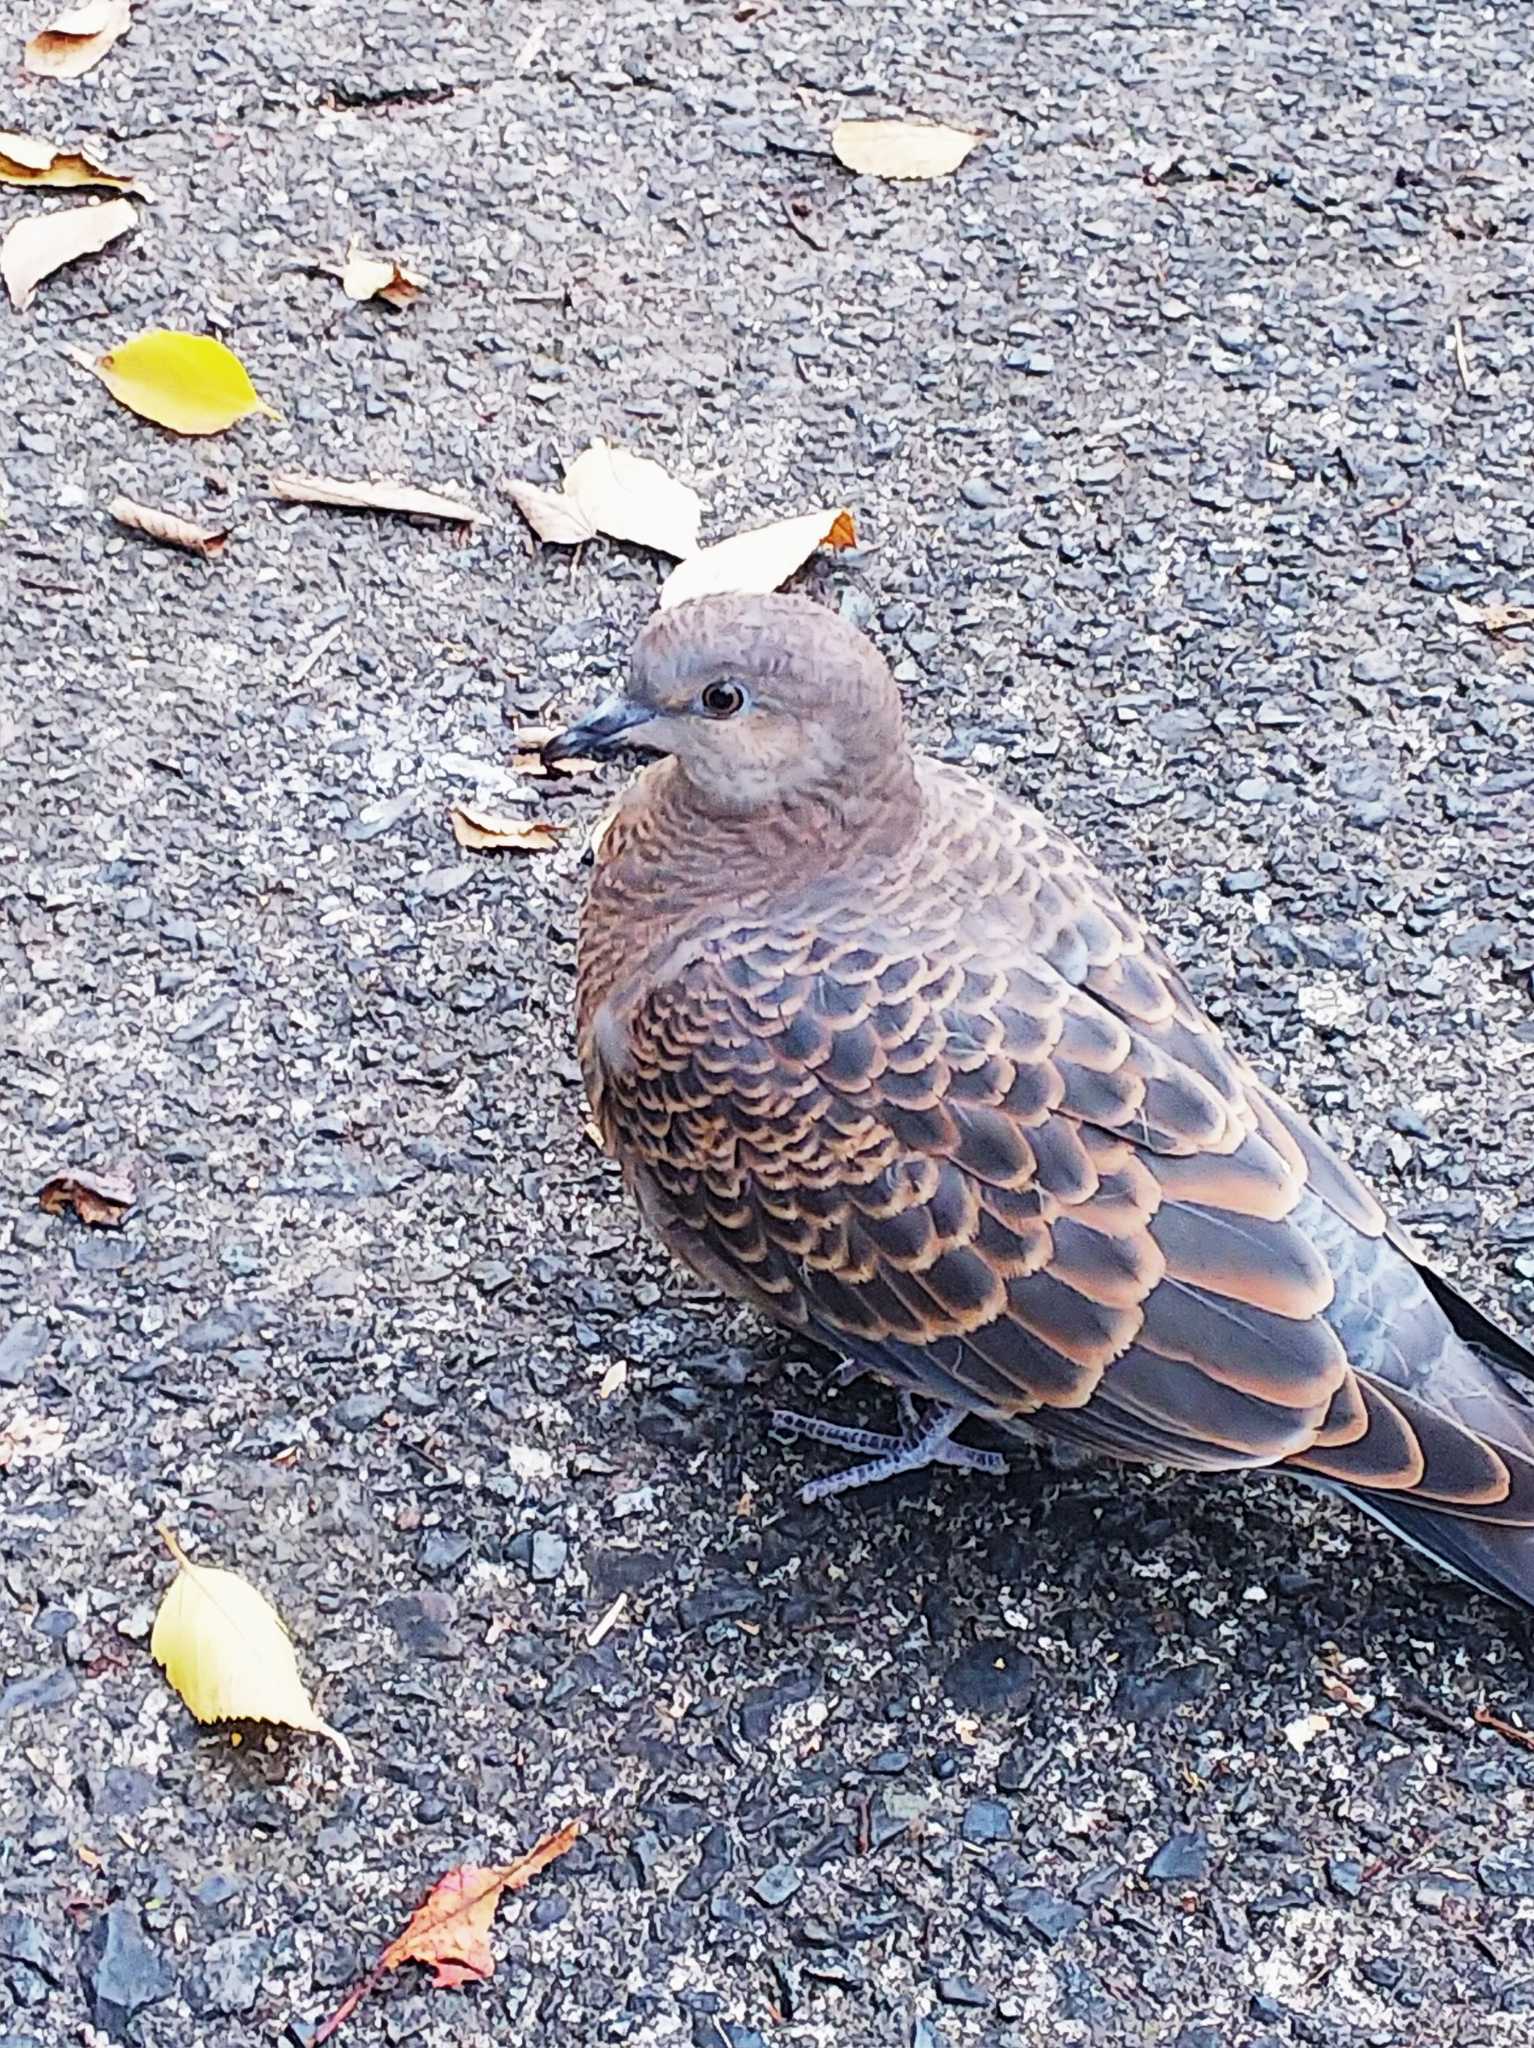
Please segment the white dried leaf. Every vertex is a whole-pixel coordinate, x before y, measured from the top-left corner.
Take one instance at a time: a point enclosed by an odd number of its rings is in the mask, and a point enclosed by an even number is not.
[[[827,508],[772,522],[718,542],[680,563],[663,582],[657,601],[662,610],[698,597],[729,593],[766,594],[776,590],[824,543],[837,548],[855,545],[856,535],[851,514],[844,508]]]
[[[832,133],[832,151],[845,167],[860,174],[899,180],[927,180],[949,175],[961,164],[982,136],[946,125],[903,119],[839,121]]]
[[[128,200],[118,199],[98,205],[86,205],[33,215],[14,223],[0,244],[0,271],[14,307],[19,311],[27,309],[40,282],[67,263],[96,252],[137,225],[137,211]]]
[[[598,438],[565,469],[564,494],[574,499],[598,532],[681,558],[696,553],[702,508],[696,492],[670,477],[660,464]]]

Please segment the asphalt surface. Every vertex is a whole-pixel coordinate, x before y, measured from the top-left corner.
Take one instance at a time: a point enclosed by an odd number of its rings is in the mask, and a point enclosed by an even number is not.
[[[1527,636],[1462,623],[1453,603],[1534,602],[1531,23],[1521,5],[993,8],[969,0],[769,6],[281,0],[261,11],[146,0],[113,56],[73,87],[3,81],[0,126],[96,140],[155,188],[139,230],[0,320],[0,1177],[0,1589],[0,2043],[300,2043],[449,1865],[509,1858],[568,1816],[589,1822],[580,1847],[500,1913],[493,1981],[451,1993],[404,1969],[347,2025],[342,2042],[1117,2048],[1512,2048],[1534,2015],[1534,1753],[1474,1711],[1534,1728],[1531,1630],[1299,1488],[1020,1467],[1006,1483],[940,1473],[820,1512],[794,1498],[824,1455],[770,1438],[776,1401],[883,1419],[644,1246],[584,1123],[569,1037],[573,931],[598,783],[555,794],[508,774],[512,727],[599,693],[647,611],[663,564],[633,548],[537,551],[498,488],[606,435],[658,457],[705,493],[708,535],[824,501],[854,508],[865,544],[809,575],[892,654],[924,742],[1037,799],[1119,873],[1234,1038],[1337,1138],[1478,1302],[1534,1326],[1534,681]],[[355,1768],[321,1744],[195,1726],[149,1661],[161,1520],[276,1599]],[[283,418],[186,443],[135,419],[63,357],[163,323],[224,335]],[[855,181],[827,153],[836,117],[909,109],[980,125],[990,138],[942,185]],[[494,516],[474,533],[274,505],[263,481],[278,466],[459,486]],[[461,854],[446,807],[477,792],[572,828],[552,857]],[[354,232],[432,274],[410,311],[351,306],[320,272]],[[117,1233],[40,1213],[36,1190],[68,1165],[133,1168],[141,1199]],[[103,509],[117,491],[235,526],[225,559],[203,564],[120,533]],[[42,203],[0,187],[0,224]]]

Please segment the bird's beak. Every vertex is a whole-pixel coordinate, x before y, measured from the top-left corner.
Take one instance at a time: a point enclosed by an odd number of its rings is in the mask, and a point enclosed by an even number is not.
[[[649,707],[637,704],[620,693],[610,697],[546,743],[541,750],[541,759],[546,767],[572,757],[606,757],[619,749],[633,730],[651,720],[655,714]]]

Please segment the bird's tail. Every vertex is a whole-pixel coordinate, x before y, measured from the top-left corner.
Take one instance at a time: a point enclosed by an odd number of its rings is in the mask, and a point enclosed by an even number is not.
[[[1359,1372],[1341,1389],[1314,1449],[1288,1463],[1349,1499],[1423,1554],[1492,1596],[1534,1610],[1534,1353],[1459,1296],[1440,1275],[1418,1268],[1452,1330],[1423,1395]]]

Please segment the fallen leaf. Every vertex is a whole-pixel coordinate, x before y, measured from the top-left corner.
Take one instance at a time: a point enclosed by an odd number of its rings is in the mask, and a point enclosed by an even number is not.
[[[349,1761],[351,1750],[343,1737],[319,1718],[303,1685],[290,1637],[276,1610],[246,1579],[231,1571],[191,1563],[167,1529],[160,1532],[179,1569],[155,1617],[150,1644],[152,1657],[164,1667],[169,1682],[199,1723],[230,1719],[264,1721],[322,1735],[334,1743]]]
[[[564,494],[574,499],[594,527],[601,533],[682,558],[697,552],[702,505],[695,491],[671,478],[659,464],[598,438],[565,469]]]
[[[477,851],[510,850],[533,852],[549,852],[557,847],[562,827],[544,821],[522,822],[505,820],[467,806],[455,804],[449,808],[455,840],[464,849]]]
[[[171,330],[151,330],[95,359],[71,350],[72,358],[97,376],[119,401],[141,416],[183,435],[206,435],[220,432],[252,413],[259,412],[274,420],[281,417],[257,395],[244,366],[235,354],[214,338]]]
[[[543,1838],[528,1854],[508,1866],[455,1866],[434,1885],[401,1934],[383,1950],[365,1977],[349,1992],[338,2008],[310,2037],[311,2048],[322,2048],[389,1972],[408,1962],[418,1962],[434,1970],[433,1987],[452,1988],[489,1979],[495,1967],[487,1936],[499,1901],[504,1892],[518,1890],[572,1848],[584,1830],[581,1821],[571,1821]]]
[[[83,151],[62,151],[57,145],[20,133],[0,131],[0,183],[59,189],[98,186],[133,194],[142,190],[133,177],[100,169]]]
[[[115,497],[108,508],[109,515],[119,523],[150,538],[213,559],[224,551],[228,529],[200,527],[174,514],[140,504],[124,496]]]
[[[9,229],[0,245],[0,269],[14,308],[20,312],[29,306],[40,281],[69,262],[98,251],[137,225],[137,210],[127,199],[117,199],[99,204],[90,204],[37,214],[19,220]]]
[[[470,524],[478,522],[485,516],[472,506],[442,494],[403,483],[384,481],[334,479],[291,473],[278,473],[269,478],[272,495],[289,502],[304,503],[340,508],[381,510]]]
[[[906,119],[858,120],[839,121],[832,132],[832,152],[845,167],[857,173],[890,179],[927,180],[949,175],[960,165],[981,138],[980,134],[945,125]]]
[[[99,1172],[70,1169],[51,1177],[38,1193],[39,1206],[48,1214],[60,1214],[71,1207],[80,1221],[94,1227],[118,1227],[136,1200],[136,1187],[127,1170],[110,1169]]]
[[[1496,600],[1481,605],[1470,603],[1451,593],[1450,602],[1460,622],[1467,625],[1478,625],[1488,633],[1495,634],[1518,628],[1534,625],[1534,607],[1509,604]]]
[[[398,260],[362,253],[354,239],[347,249],[344,266],[339,274],[344,292],[352,300],[362,302],[377,298],[402,309],[419,297],[426,287],[426,279],[401,265]]]
[[[663,582],[656,602],[662,610],[701,596],[734,592],[767,593],[777,590],[821,544],[840,549],[857,544],[853,517],[845,508],[821,510],[779,520],[715,543],[677,566]]]
[[[580,502],[569,495],[526,482],[511,480],[504,485],[505,492],[518,507],[540,540],[556,544],[580,544],[595,537],[598,529]]]
[[[93,67],[128,29],[131,19],[129,0],[86,0],[63,13],[29,39],[23,53],[23,67],[35,76],[62,79],[75,79]]]

